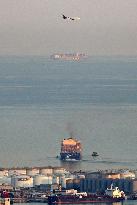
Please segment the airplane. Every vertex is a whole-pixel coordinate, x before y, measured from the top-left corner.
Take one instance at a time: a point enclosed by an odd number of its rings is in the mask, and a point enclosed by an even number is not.
[[[74,21],[75,20],[80,20],[80,17],[68,17],[63,14],[62,13],[62,18],[68,20],[66,19]]]

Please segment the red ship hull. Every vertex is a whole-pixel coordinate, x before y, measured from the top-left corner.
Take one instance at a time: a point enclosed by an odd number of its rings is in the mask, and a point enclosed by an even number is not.
[[[80,196],[71,195],[69,196],[62,196],[64,195],[60,196],[55,195],[53,196],[49,196],[48,200],[48,204],[79,204],[84,203],[82,204],[91,203],[107,203],[120,202],[124,200],[125,199],[121,197],[119,198],[115,198],[108,196],[103,195],[101,196],[94,195],[82,196],[82,198],[80,198]]]

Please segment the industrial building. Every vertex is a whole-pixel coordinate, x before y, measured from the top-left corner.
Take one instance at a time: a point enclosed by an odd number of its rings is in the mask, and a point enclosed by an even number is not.
[[[136,192],[137,192],[137,179],[107,179],[82,179],[81,181],[80,179],[80,183],[79,185],[80,191],[90,192],[94,193],[99,192],[103,192],[112,185],[113,183],[114,187],[119,187],[119,189],[124,191],[126,194],[130,194]]]
[[[82,192],[87,192],[92,193],[101,192],[99,193],[105,192],[105,190],[111,186],[112,183],[114,187],[119,187],[119,189],[124,191],[127,194],[129,194],[137,192],[137,179],[134,172],[126,170],[115,170],[107,171],[109,170],[105,171],[89,172],[85,173],[85,178],[80,178],[67,180],[66,184],[66,188],[69,189],[76,189]]]

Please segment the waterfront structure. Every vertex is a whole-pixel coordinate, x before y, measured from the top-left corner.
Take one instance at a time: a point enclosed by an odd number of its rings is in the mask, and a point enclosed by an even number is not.
[[[35,175],[34,178],[33,185],[34,187],[42,184],[52,184],[52,176],[50,176],[39,174],[40,175]]]
[[[53,173],[53,167],[44,167],[39,169],[39,173],[43,175],[52,175]]]
[[[41,167],[43,166],[39,167],[28,167],[20,168],[22,167],[12,168],[1,168],[0,171],[0,177],[10,177],[14,175],[23,175],[34,176],[38,174],[50,175],[58,173],[56,174],[67,173],[69,172],[63,167],[59,167],[45,166]]]
[[[14,175],[11,177],[11,185],[16,188],[22,188],[20,187],[24,188],[29,187],[33,187],[33,178],[31,176],[23,175],[16,175],[18,176]]]
[[[120,173],[120,178],[127,179],[125,178],[135,179],[136,178],[135,173],[132,172],[128,170],[124,171]]]
[[[112,172],[102,173],[102,178],[106,178],[117,179],[124,179],[128,178],[131,179],[135,179],[135,173],[132,172],[128,170],[125,171],[121,170],[123,171]]]
[[[89,179],[84,179],[80,180],[80,182],[79,187],[80,191],[84,191],[93,193],[100,192],[104,192],[107,188],[111,186],[112,183],[115,187],[119,187],[119,189],[123,190],[126,194],[130,194],[136,192],[137,192],[137,179],[107,179],[103,179],[87,178]]]
[[[113,183],[114,186],[119,187],[122,191],[123,189],[125,193],[130,194],[137,192],[137,179],[135,175],[135,171],[127,170],[102,170],[94,172],[82,172],[81,170],[76,172],[71,173],[64,168],[62,167],[52,167],[48,167],[16,168],[9,169],[4,168],[1,173],[0,180],[0,184],[3,185],[12,186],[15,188],[31,188],[38,189],[35,187],[44,186],[49,190],[52,189],[55,185],[55,187],[59,187],[59,186],[64,189],[75,189],[79,191],[83,191],[95,193],[98,192],[102,192]],[[8,170],[9,176],[5,176],[5,172],[6,174]],[[27,175],[25,174],[18,174],[21,173],[28,173]],[[44,174],[39,174],[42,173]]]
[[[26,168],[26,175],[32,176],[36,176],[35,175],[39,174],[39,168]]]
[[[58,175],[68,174],[69,173],[65,168],[61,167],[54,167],[53,170],[53,174]]]
[[[0,176],[8,176],[8,169],[0,169]]]
[[[8,171],[8,176],[19,175],[26,175],[26,168],[10,168]]]
[[[0,182],[1,186],[3,184],[11,184],[11,177],[9,176],[0,176]]]
[[[0,191],[6,190],[5,191],[9,192],[13,191],[13,186],[7,184],[4,184],[0,185]]]
[[[52,184],[60,184],[60,177],[55,175],[53,175],[52,182]]]

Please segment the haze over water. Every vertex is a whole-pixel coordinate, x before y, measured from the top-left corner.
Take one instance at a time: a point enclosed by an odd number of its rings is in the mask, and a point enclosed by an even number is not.
[[[130,168],[137,169],[137,110],[137,58],[127,57],[111,58],[99,57],[97,58],[93,57],[84,61],[73,62],[65,61],[56,61],[43,57],[0,57],[0,143],[1,147],[0,152],[0,167],[21,166],[64,166],[71,169],[78,169],[89,170],[113,168]],[[81,141],[83,145],[83,160],[78,163],[68,163],[62,164],[56,157],[60,152],[60,144],[61,140],[69,136],[72,132],[75,137]],[[92,159],[91,155],[93,151],[97,151],[100,156],[96,160]]]

